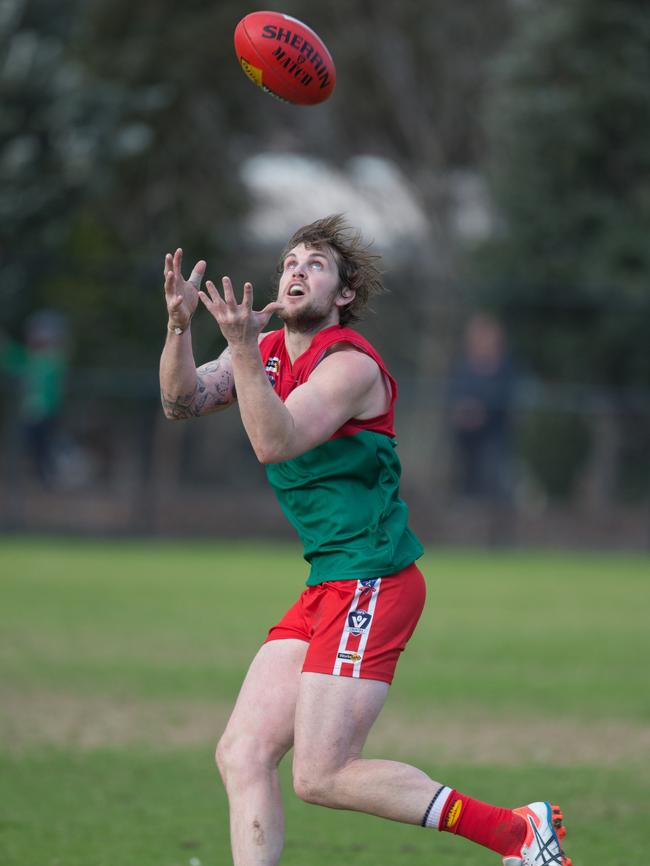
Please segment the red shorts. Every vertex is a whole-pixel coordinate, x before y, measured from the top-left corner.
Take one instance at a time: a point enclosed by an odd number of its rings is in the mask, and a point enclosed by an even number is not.
[[[424,578],[415,563],[396,573],[376,579],[328,581],[306,589],[277,625],[271,628],[265,641],[291,638],[306,641],[309,645],[302,671],[378,680],[391,683],[399,656],[414,631],[423,609],[426,592]]]

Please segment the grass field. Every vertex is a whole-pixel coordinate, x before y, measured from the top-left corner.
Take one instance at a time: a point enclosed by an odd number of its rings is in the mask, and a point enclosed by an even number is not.
[[[306,573],[296,547],[286,545],[53,541],[28,538],[0,541],[0,866],[226,866],[230,862],[225,798],[212,761],[213,749],[250,658],[270,625],[296,597]],[[650,558],[641,556],[430,551],[421,563],[429,582],[429,601],[419,628],[401,663],[387,704],[366,753],[412,761],[437,779],[483,799],[509,806],[543,798],[560,801],[568,821],[567,847],[575,866],[623,866],[646,863],[650,798],[650,714],[649,669]],[[496,864],[499,857],[459,839],[360,815],[319,809],[296,801],[285,767],[287,826],[286,866],[408,866]]]

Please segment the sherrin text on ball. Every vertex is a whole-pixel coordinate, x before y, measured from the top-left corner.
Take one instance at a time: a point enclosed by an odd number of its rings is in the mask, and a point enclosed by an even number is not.
[[[237,25],[234,36],[235,51],[240,64],[246,75],[259,87],[282,100],[299,105],[313,105],[323,102],[332,94],[335,85],[336,75],[334,64],[328,49],[315,31],[297,19],[281,13],[270,11],[261,11],[248,14]]]

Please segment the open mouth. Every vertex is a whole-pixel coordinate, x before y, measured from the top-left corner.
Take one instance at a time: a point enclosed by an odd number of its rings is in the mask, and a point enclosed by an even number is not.
[[[289,287],[287,294],[290,297],[299,297],[304,296],[305,292],[301,286],[297,284],[294,284]]]

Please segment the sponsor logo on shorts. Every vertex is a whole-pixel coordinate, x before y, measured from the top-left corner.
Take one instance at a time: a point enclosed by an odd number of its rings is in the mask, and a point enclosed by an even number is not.
[[[337,658],[350,663],[356,663],[362,660],[362,654],[355,652],[337,652]]]
[[[461,813],[462,807],[462,800],[459,799],[454,802],[449,811],[447,816],[446,823],[446,828],[449,829],[453,827],[458,821]]]
[[[362,610],[355,610],[349,612],[347,620],[346,631],[350,632],[352,635],[359,636],[369,628],[372,619],[372,615],[366,611]]]

